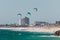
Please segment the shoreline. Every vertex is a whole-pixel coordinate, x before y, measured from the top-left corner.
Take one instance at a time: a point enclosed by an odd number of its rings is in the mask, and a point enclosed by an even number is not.
[[[44,32],[53,33],[59,30],[60,30],[60,27],[0,27],[0,29],[9,30],[21,31],[25,31],[34,32]]]

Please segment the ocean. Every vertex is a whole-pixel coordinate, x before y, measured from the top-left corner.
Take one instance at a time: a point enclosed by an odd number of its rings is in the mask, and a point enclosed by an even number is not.
[[[1,30],[0,28],[0,40],[60,40],[60,37],[58,36],[51,35],[51,33],[39,32],[34,32],[22,31],[18,31],[14,30],[16,31],[12,30]]]

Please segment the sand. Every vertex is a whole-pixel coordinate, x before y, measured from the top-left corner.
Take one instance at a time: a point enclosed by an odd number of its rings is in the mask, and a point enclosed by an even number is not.
[[[45,26],[41,27],[0,27],[0,29],[5,29],[10,30],[21,31],[25,31],[36,32],[46,32],[53,33],[57,31],[58,30],[60,30],[60,26]]]

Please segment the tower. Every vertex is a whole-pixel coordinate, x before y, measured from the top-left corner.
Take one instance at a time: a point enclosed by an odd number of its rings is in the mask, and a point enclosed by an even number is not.
[[[29,18],[27,17],[23,18],[21,20],[21,25],[24,26],[29,26]]]

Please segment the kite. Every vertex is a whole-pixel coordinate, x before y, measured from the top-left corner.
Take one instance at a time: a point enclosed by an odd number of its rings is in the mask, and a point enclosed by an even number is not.
[[[31,15],[31,13],[29,12],[26,14]]]
[[[22,16],[23,15],[19,13],[18,15]]]
[[[36,8],[33,9],[36,10],[37,13],[38,9]]]

